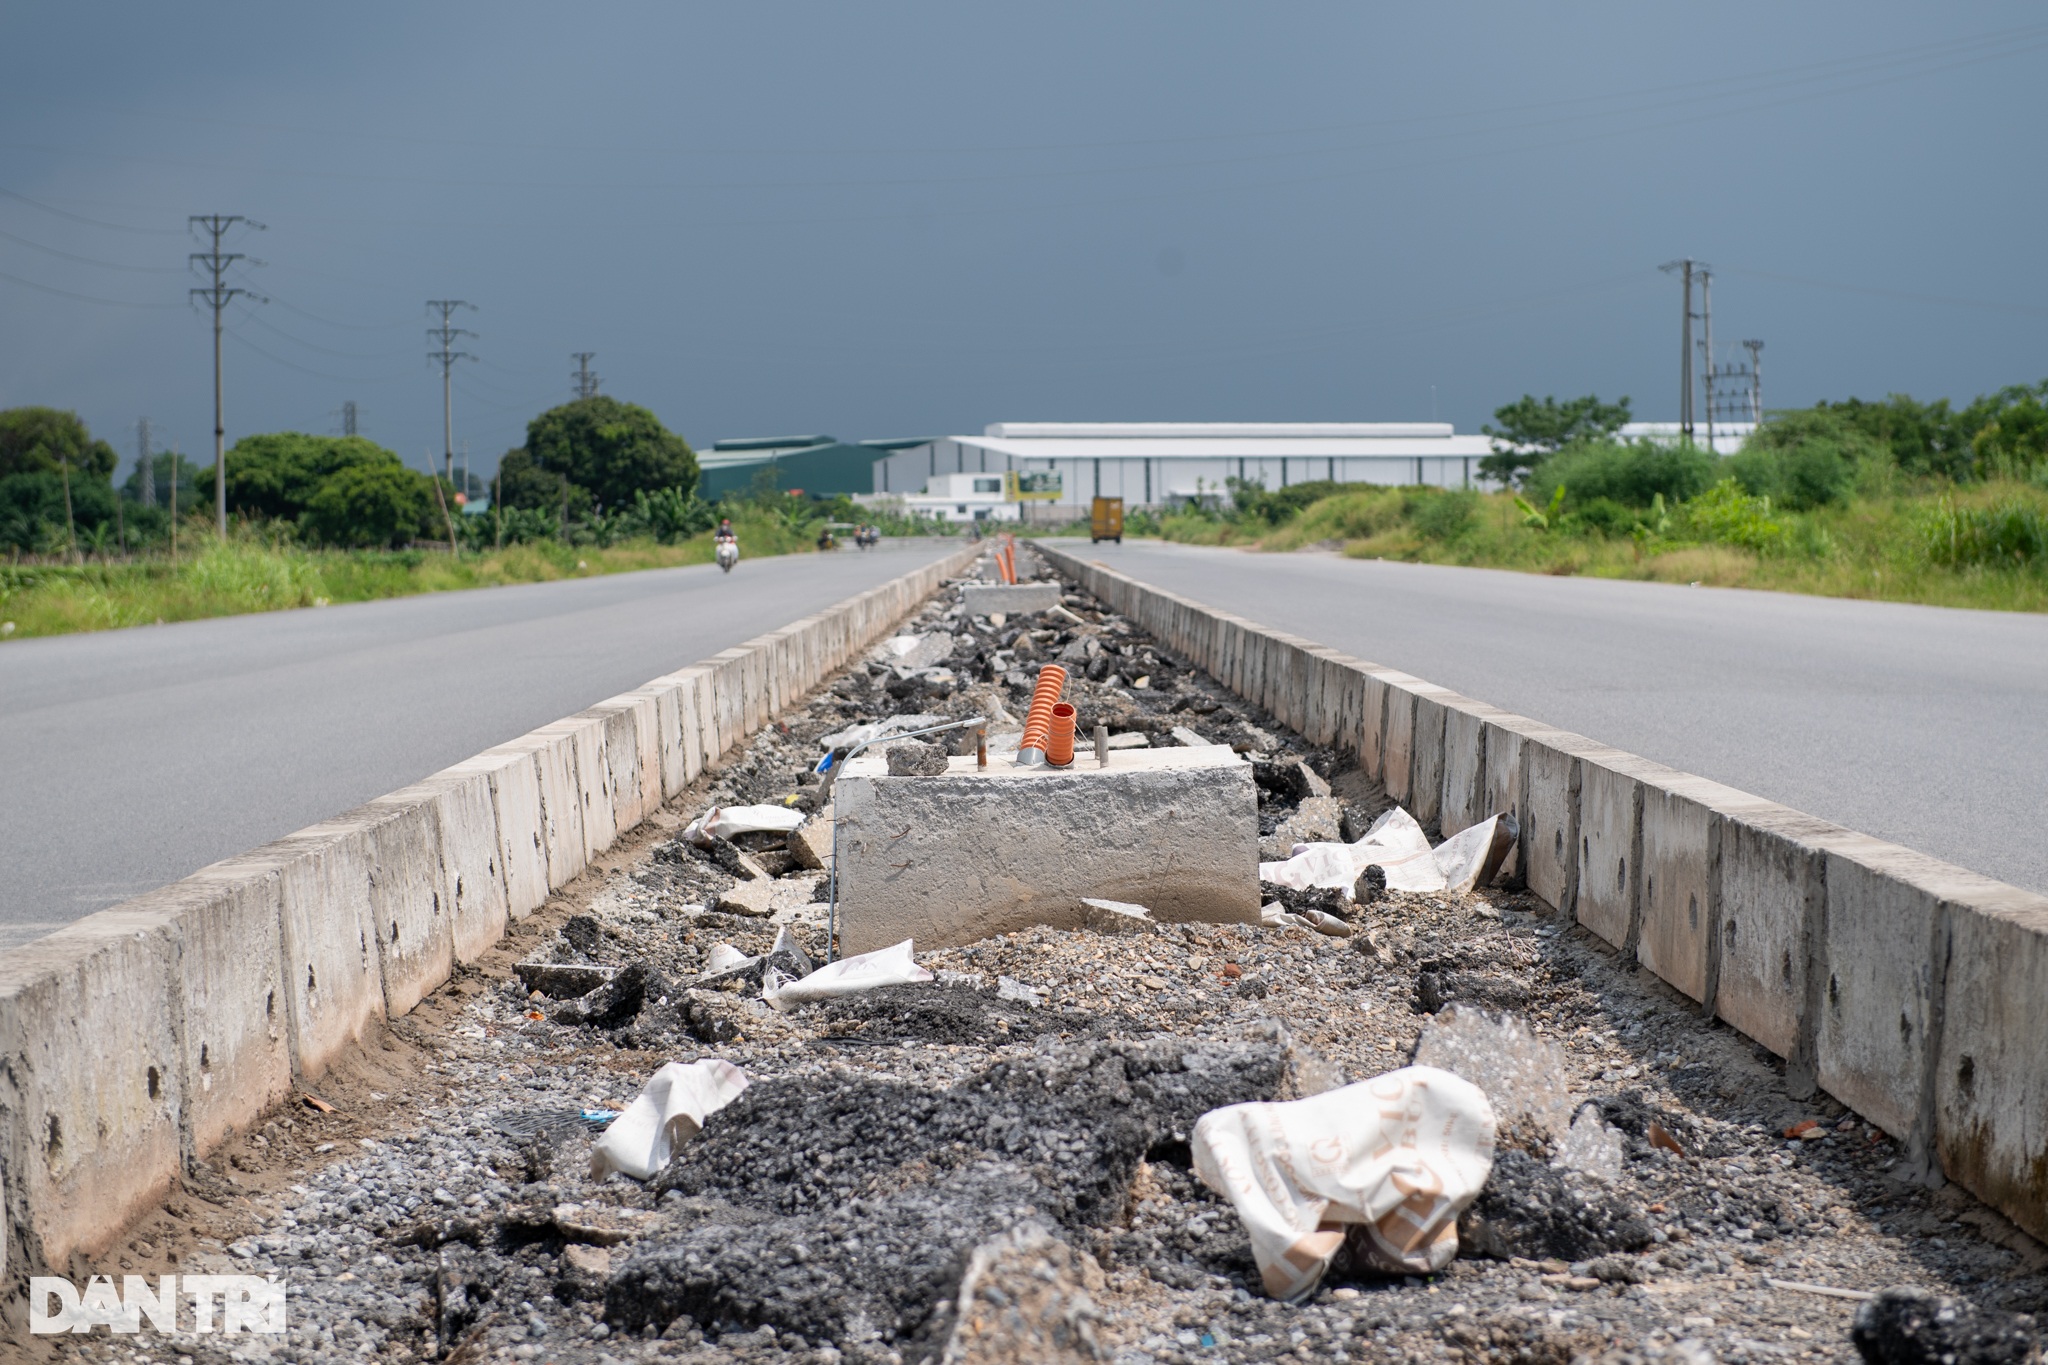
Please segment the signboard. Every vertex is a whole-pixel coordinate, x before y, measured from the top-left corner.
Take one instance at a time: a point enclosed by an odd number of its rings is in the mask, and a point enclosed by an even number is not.
[[[1004,474],[1004,497],[1006,501],[1058,501],[1062,493],[1062,475],[1056,471],[1012,471]]]

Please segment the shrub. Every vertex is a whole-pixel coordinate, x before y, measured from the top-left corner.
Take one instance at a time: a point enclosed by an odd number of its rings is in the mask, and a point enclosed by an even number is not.
[[[1625,536],[1642,520],[1639,512],[1604,496],[1591,498],[1574,504],[1568,500],[1562,519],[1566,524],[1576,523],[1610,536]]]
[[[1892,462],[1887,446],[1849,423],[1842,414],[1826,409],[1812,409],[1773,415],[1744,444],[1743,449],[1726,461],[1725,468],[1748,493],[1797,511],[1846,502],[1861,476],[1874,476]]]
[[[1559,485],[1568,486],[1575,500],[1609,499],[1626,507],[1647,508],[1659,493],[1673,503],[1698,496],[1714,482],[1716,458],[1694,445],[1662,446],[1646,440],[1632,443],[1592,442],[1568,447],[1546,460],[1531,478],[1528,485],[1539,501],[1549,498]]]
[[[1403,494],[1403,507],[1410,523],[1418,534],[1427,539],[1449,541],[1456,539],[1468,529],[1478,508],[1479,494],[1469,490],[1423,491],[1415,490]]]
[[[1325,480],[1294,484],[1278,490],[1267,490],[1262,483],[1231,477],[1226,481],[1229,489],[1234,519],[1260,520],[1276,526],[1286,523],[1312,504],[1346,489],[1347,485]]]
[[[1929,560],[1937,564],[1954,567],[1978,564],[2024,565],[2048,555],[2048,521],[2037,506],[2009,498],[1985,506],[1957,507],[1950,499],[1942,498],[1922,527],[1923,541]]]
[[[1770,518],[1770,500],[1745,494],[1735,478],[1725,478],[1682,507],[1684,524],[1698,539],[1738,546],[1761,552],[1777,546],[1784,537],[1784,527]]]

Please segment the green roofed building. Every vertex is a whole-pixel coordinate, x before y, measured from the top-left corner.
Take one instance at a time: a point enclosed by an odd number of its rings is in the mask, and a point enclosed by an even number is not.
[[[698,454],[700,496],[714,503],[729,493],[743,496],[755,487],[765,472],[778,490],[819,498],[870,493],[874,487],[873,463],[897,450],[924,443],[928,438],[895,441],[841,442],[828,435],[722,440]]]

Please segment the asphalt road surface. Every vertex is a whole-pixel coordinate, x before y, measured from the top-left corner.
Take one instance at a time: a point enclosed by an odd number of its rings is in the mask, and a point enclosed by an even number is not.
[[[5,643],[0,656],[0,949],[348,809],[523,733],[839,601],[937,558],[950,546],[909,541],[868,551],[746,560],[728,577],[709,565]]]
[[[2037,892],[2048,892],[2048,616],[1961,610],[1746,591],[1355,560],[1325,553],[1261,554],[1136,542],[1076,547],[1076,551],[1153,585],[1453,689],[1470,697],[1712,779]]]

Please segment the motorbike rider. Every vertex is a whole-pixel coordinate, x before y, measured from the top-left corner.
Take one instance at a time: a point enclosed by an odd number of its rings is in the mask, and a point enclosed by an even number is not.
[[[729,517],[723,517],[720,521],[715,533],[715,544],[729,542],[737,545],[737,536]]]

